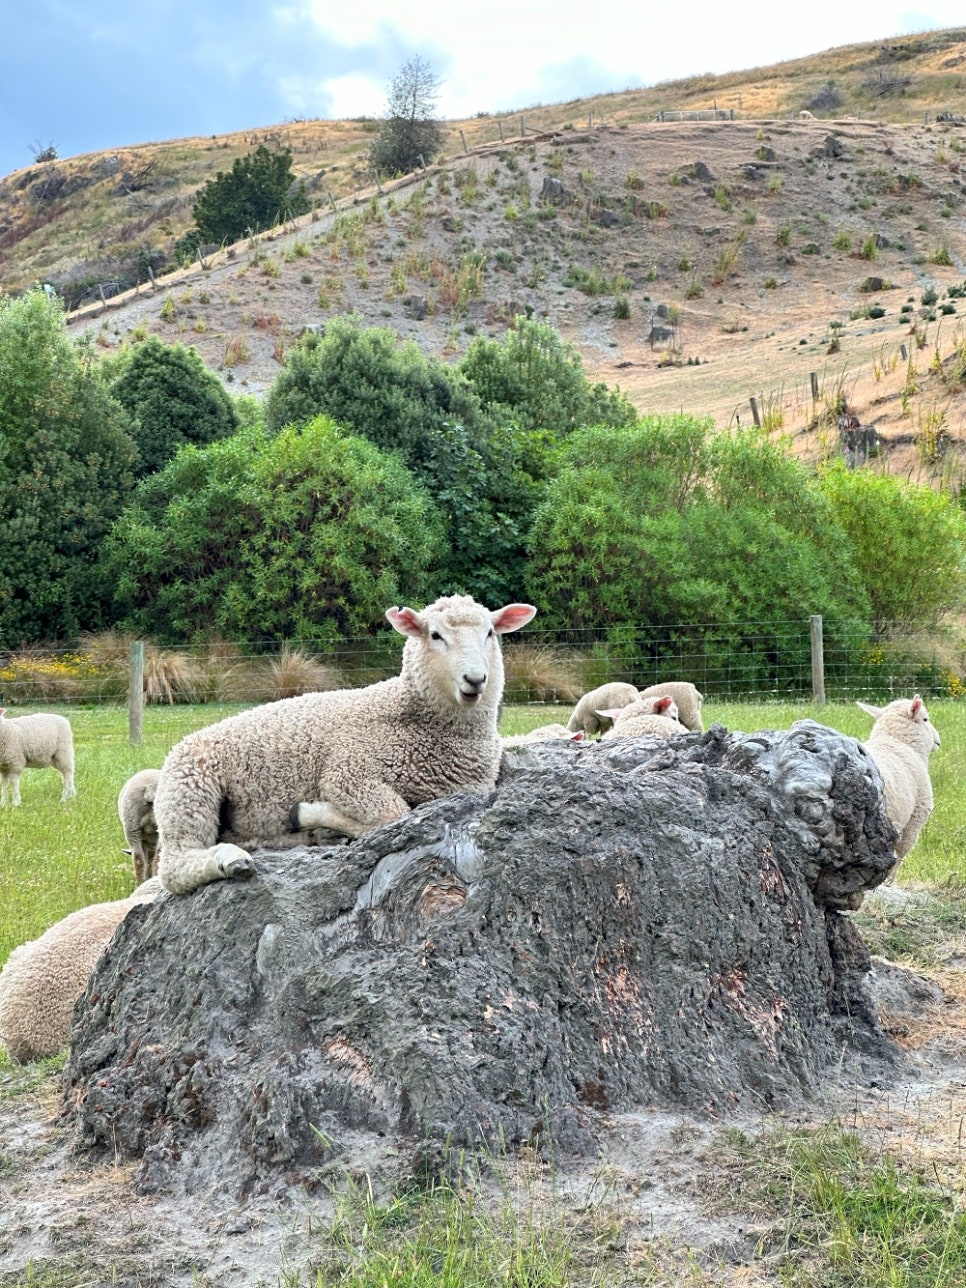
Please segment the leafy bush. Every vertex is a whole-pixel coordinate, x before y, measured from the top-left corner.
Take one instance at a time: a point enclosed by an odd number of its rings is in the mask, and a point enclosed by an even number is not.
[[[966,517],[947,496],[893,475],[846,469],[841,461],[825,467],[819,483],[837,522],[847,535],[852,549],[851,563],[871,605],[874,624],[878,632],[894,624],[935,622],[945,611],[961,611],[966,603]]]
[[[203,186],[193,207],[193,215],[201,241],[226,242],[234,241],[249,232],[269,228],[281,219],[305,213],[312,207],[303,185],[293,190],[292,154],[289,149],[274,153],[262,144],[253,153],[236,159],[230,172],[220,172]],[[182,242],[188,254],[187,233]]]
[[[166,641],[214,634],[239,639],[274,637],[324,640],[363,633],[381,621],[387,605],[435,598],[436,590],[431,571],[444,552],[442,526],[433,502],[399,461],[360,438],[344,433],[324,416],[302,426],[291,426],[272,438],[254,427],[203,448],[188,447],[139,487],[135,501],[118,520],[108,544],[105,564],[117,587],[117,604],[126,627]]]
[[[81,627],[102,623],[110,598],[109,589],[97,572],[95,551],[132,492],[135,454],[127,412],[108,392],[97,368],[68,338],[59,301],[36,289],[19,298],[0,297],[0,507],[5,529],[0,547],[0,638],[7,643],[73,638]]]
[[[548,324],[520,317],[499,341],[476,337],[457,368],[467,378],[485,409],[498,416],[511,416],[526,429],[547,429],[555,436],[567,435],[578,426],[591,424],[630,425],[636,420],[636,411],[626,397],[603,383],[590,383],[576,347],[562,339],[558,332]]]
[[[157,472],[184,444],[203,445],[229,435],[238,428],[238,418],[231,400],[216,376],[207,370],[195,350],[178,345],[168,346],[152,335],[135,349],[111,384],[111,391],[135,422],[134,436],[140,454],[139,475]]]
[[[461,590],[493,603],[519,597],[527,531],[550,463],[544,436],[487,414],[474,387],[462,372],[424,354],[413,341],[400,345],[393,332],[380,328],[360,328],[346,318],[328,323],[324,337],[310,335],[290,351],[266,401],[266,422],[270,430],[323,413],[385,450],[396,452],[430,492],[446,523],[449,552],[439,569],[436,593]]]
[[[576,431],[563,451],[559,472],[534,520],[528,583],[530,596],[545,614],[545,626],[593,628],[633,646],[643,628],[685,629],[695,647],[726,642],[730,682],[761,685],[768,664],[754,637],[768,624],[781,652],[782,626],[819,612],[826,618],[826,636],[861,627],[866,598],[849,564],[847,543],[832,519],[829,506],[802,466],[761,433],[747,432],[734,437],[714,433],[712,423],[681,415],[649,418],[621,431],[593,428]]]

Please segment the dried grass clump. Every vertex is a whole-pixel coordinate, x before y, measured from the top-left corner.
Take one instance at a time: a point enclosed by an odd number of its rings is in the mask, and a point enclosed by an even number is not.
[[[584,659],[580,654],[567,652],[547,645],[515,643],[504,648],[504,668],[505,676],[504,701],[510,703],[533,702],[575,702],[584,692],[583,675]]]
[[[197,702],[205,700],[208,695],[208,688],[206,668],[188,653],[162,649],[150,645],[145,648],[144,661],[144,693],[148,702],[173,704],[177,702]]]
[[[311,692],[323,692],[343,687],[342,677],[337,669],[320,662],[301,650],[283,646],[279,658],[269,663],[269,674],[271,682],[271,699],[275,700],[292,697]]]
[[[344,687],[344,678],[337,668],[320,662],[300,649],[284,646],[276,659],[240,659],[234,662],[228,659],[210,663],[209,672],[216,701],[232,703],[243,702],[262,703],[314,692],[322,692]]]
[[[80,637],[81,647],[93,666],[100,670],[108,670],[116,666],[121,666],[126,670],[130,664],[131,647],[135,637],[130,634],[123,633],[112,627],[98,632],[83,632]]]

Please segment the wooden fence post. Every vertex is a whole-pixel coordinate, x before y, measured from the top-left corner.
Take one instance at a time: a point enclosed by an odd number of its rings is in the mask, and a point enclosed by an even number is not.
[[[821,615],[811,615],[810,621],[811,666],[812,676],[812,697],[815,704],[821,706],[825,705],[824,651],[823,644],[823,619]]]
[[[750,405],[755,426],[759,428],[761,427],[761,423],[757,399],[753,395],[749,399]]]
[[[501,142],[505,142],[503,130],[502,120],[498,119],[497,123]]]
[[[144,645],[142,641],[133,641],[131,647],[130,675],[128,700],[129,716],[129,739],[132,745],[140,745],[142,738],[144,695]]]
[[[813,403],[819,400],[819,386],[818,377],[816,372],[810,372],[811,391]]]
[[[464,131],[461,129],[459,130],[464,150],[464,154],[468,154],[469,150],[466,141]]]

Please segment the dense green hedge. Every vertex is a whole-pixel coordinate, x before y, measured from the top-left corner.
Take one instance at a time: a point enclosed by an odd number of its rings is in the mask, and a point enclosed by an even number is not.
[[[888,623],[934,621],[966,600],[966,517],[953,498],[884,474],[832,465],[815,472],[760,432],[718,433],[710,421],[686,415],[638,418],[622,394],[588,380],[576,352],[546,325],[523,321],[500,340],[478,340],[460,363],[450,366],[386,331],[338,319],[292,348],[266,400],[232,399],[190,351],[151,340],[98,366],[91,349],[70,342],[57,303],[37,291],[0,302],[0,649],[113,624],[173,643],[216,634],[236,639],[337,639],[379,628],[388,605],[466,591],[493,605],[529,597],[540,607],[543,628],[586,629],[643,662],[657,627],[678,635],[692,657],[727,657],[730,684],[755,688],[801,657],[802,635],[782,625],[819,613],[832,651],[838,638],[874,637]]]

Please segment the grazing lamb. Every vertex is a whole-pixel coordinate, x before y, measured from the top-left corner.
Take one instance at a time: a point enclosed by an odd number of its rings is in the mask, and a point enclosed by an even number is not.
[[[607,709],[622,707],[638,699],[639,693],[634,685],[621,682],[612,682],[599,687],[583,695],[577,703],[567,723],[567,730],[572,731],[582,730],[588,736],[601,732],[608,726],[608,720],[600,718],[599,711]]]
[[[158,830],[154,815],[154,802],[160,771],[155,769],[147,769],[134,774],[124,785],[118,797],[118,812],[129,852],[132,856],[135,878],[138,885],[157,873]]]
[[[7,805],[8,782],[10,789],[12,807],[21,805],[20,778],[24,768],[55,768],[60,772],[63,782],[62,803],[75,796],[74,777],[74,753],[71,726],[66,717],[45,713],[5,719],[6,708],[0,708],[0,806]]]
[[[583,731],[579,730],[575,732],[558,722],[540,726],[524,734],[502,736],[501,741],[504,749],[536,742],[554,740],[583,741],[585,737]]]
[[[883,708],[860,702],[856,704],[875,719],[873,729],[863,746],[873,759],[883,779],[885,810],[900,836],[895,849],[896,865],[910,851],[933,807],[933,796],[928,767],[930,753],[941,744],[939,734],[931,722],[921,698],[917,693],[913,699],[896,699]]]
[[[530,605],[512,604],[491,612],[468,596],[442,597],[419,613],[411,608],[390,608],[385,615],[397,631],[407,636],[400,675],[364,688],[307,694],[253,709],[187,736],[172,749],[163,766],[155,800],[162,884],[176,894],[216,880],[251,876],[255,869],[246,845],[290,846],[306,839],[291,834],[323,827],[355,838],[406,813],[412,806],[462,790],[483,790],[494,786],[503,752],[496,724],[503,688],[503,667],[498,635],[524,627],[537,611]]]
[[[692,683],[677,681],[670,681],[652,685],[640,691],[640,697],[645,698],[663,695],[668,695],[674,700],[679,713],[676,718],[689,730],[695,732],[703,732],[703,727],[701,711],[703,696]]]
[[[14,949],[0,973],[0,1041],[13,1061],[21,1063],[54,1055],[66,1044],[73,1008],[101,954],[127,913],[136,905],[154,900],[161,892],[160,880],[153,878],[139,886],[128,898],[84,907],[66,916],[36,939]]]
[[[602,740],[620,737],[655,736],[667,739],[690,732],[677,718],[677,708],[670,695],[642,698],[624,707],[598,713],[612,720],[614,724],[602,734]]]

